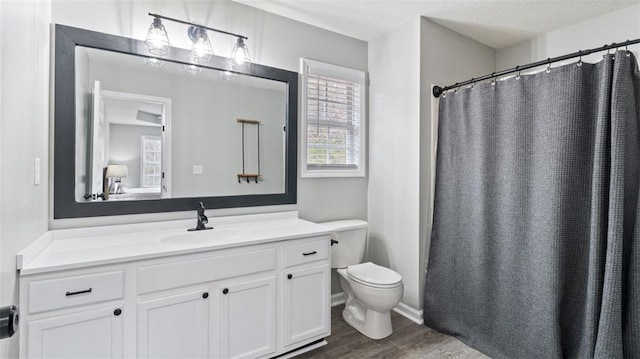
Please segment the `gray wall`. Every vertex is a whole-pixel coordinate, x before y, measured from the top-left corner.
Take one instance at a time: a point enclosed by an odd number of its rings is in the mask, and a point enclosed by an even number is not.
[[[99,80],[103,90],[109,90],[171,99],[171,123],[170,127],[171,151],[171,197],[194,197],[198,196],[279,193],[284,192],[284,154],[283,145],[284,133],[282,129],[286,116],[286,92],[268,88],[248,87],[235,80],[225,81],[220,79],[218,72],[204,70],[200,75],[194,76],[185,72],[179,64],[176,73],[168,71],[169,63],[161,70],[146,67],[141,60],[138,67],[118,66],[111,63],[91,63],[91,80]],[[237,117],[260,120],[261,176],[259,184],[238,182],[237,174],[242,172],[242,125],[236,122]],[[256,125],[245,125],[245,162],[247,173],[257,172],[257,144]],[[193,174],[193,165],[203,166],[203,174]]]
[[[141,159],[140,155],[141,149],[141,136],[161,136],[161,131],[159,127],[116,124],[110,124],[109,127],[110,136],[109,141],[109,164],[127,165],[128,172],[127,177],[121,180],[126,192],[126,188],[137,188],[141,187],[140,177],[141,163]]]
[[[299,58],[304,57],[367,71],[367,44],[368,43],[229,1],[198,2],[194,1],[156,1],[134,2],[106,1],[61,1],[52,3],[52,22],[135,38],[144,39],[151,20],[147,13],[154,12],[243,34],[249,37],[248,46],[254,62],[298,72]],[[283,206],[211,211],[213,217],[224,214],[298,209],[302,218],[317,221],[350,218],[366,219],[367,187],[367,178],[321,179],[298,179],[298,204],[294,206]],[[49,220],[53,228],[185,218],[194,217],[192,212],[173,212],[175,213],[71,220]],[[185,25],[165,23],[173,46],[189,48]],[[213,34],[212,41],[215,53],[225,56],[230,53],[234,39]]]
[[[45,0],[12,2],[0,0],[0,87],[0,306],[18,303],[18,286],[16,266],[16,254],[47,230],[48,200],[49,86],[49,39],[50,2]],[[0,340],[0,358],[18,358],[19,333],[10,339]],[[41,185],[34,186],[34,157],[41,160]]]

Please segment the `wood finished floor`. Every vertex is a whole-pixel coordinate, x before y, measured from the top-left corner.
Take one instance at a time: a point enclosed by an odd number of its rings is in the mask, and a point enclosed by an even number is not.
[[[366,337],[344,322],[341,315],[344,305],[332,307],[331,329],[332,333],[326,340],[329,344],[296,357],[296,359],[305,359],[312,358],[316,359],[361,358],[418,359],[475,359],[488,357],[464,344],[456,339],[430,329],[422,325],[418,325],[396,313],[391,311],[394,333],[390,336],[381,340],[373,340]]]

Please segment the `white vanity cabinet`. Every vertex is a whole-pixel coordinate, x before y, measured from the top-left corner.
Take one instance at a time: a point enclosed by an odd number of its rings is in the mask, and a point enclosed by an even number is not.
[[[209,292],[205,290],[189,291],[185,293],[158,298],[140,302],[137,306],[138,321],[137,326],[137,357],[141,359],[150,358],[208,358],[209,344],[210,306]]]
[[[21,337],[29,358],[122,358],[124,353],[124,320],[125,314],[123,309],[124,289],[124,270],[106,270],[104,271],[70,271],[31,277],[21,280],[21,316],[22,328]]]
[[[256,240],[251,237],[220,248],[177,246],[175,251],[165,250],[161,254],[143,255],[133,260],[120,241],[117,250],[122,256],[87,264],[87,259],[72,266],[68,264],[47,267],[34,260],[20,272],[20,354],[22,358],[234,358],[240,359],[269,358],[326,344],[323,339],[330,334],[330,232],[322,227],[296,219],[304,225],[303,230],[282,238],[275,237],[268,240]],[[90,251],[87,255],[99,256],[117,251],[98,251],[99,244],[84,242],[72,243],[70,239],[59,247],[79,257],[78,248],[86,243]],[[282,222],[269,222],[259,234],[279,233],[273,229]],[[57,257],[45,248],[42,261]],[[146,238],[152,238],[152,234],[145,233]]]
[[[71,313],[38,320],[31,320],[28,324],[28,358],[46,358],[123,358],[123,314],[120,306],[108,306],[103,308]]]
[[[330,308],[330,283],[329,242],[323,239],[306,241],[285,247],[285,278],[283,287],[284,301],[284,332],[283,343],[285,348],[294,348],[306,340],[325,335],[330,332],[330,312],[324,308]]]
[[[276,277],[274,275],[256,279],[248,279],[231,280],[221,284],[220,289],[220,353],[221,358],[239,359],[268,357],[276,352]]]

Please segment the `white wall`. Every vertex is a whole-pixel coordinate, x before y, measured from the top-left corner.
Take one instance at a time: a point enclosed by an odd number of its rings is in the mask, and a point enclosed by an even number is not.
[[[369,47],[370,99],[369,152],[369,192],[368,212],[370,233],[368,255],[370,260],[398,271],[402,275],[405,288],[402,302],[418,310],[422,308],[426,251],[429,245],[429,213],[431,178],[430,162],[431,158],[431,84],[446,85],[495,70],[495,50],[445,28],[425,18],[417,17],[410,22],[392,32],[370,42]]]
[[[52,3],[52,22],[135,38],[144,39],[152,19],[146,13],[153,12],[243,34],[249,37],[247,44],[254,62],[297,72],[300,56],[367,71],[367,43],[236,3],[228,1],[148,1],[140,2],[102,1],[60,1]],[[293,207],[289,206],[245,209],[246,213],[258,211],[282,209],[298,209],[302,218],[317,221],[350,218],[366,219],[367,187],[366,178],[348,178],[344,179],[298,179],[298,205]],[[193,213],[186,212],[175,213],[72,220],[51,220],[51,226],[55,228],[128,222],[146,220],[158,220],[193,217]],[[173,46],[188,48],[190,43],[186,36],[186,26],[165,22]],[[234,38],[218,35],[212,35],[213,51],[223,56],[230,54]],[[237,213],[243,210],[230,211],[220,210],[209,213],[214,216],[223,213]]]
[[[559,29],[509,47],[499,49],[497,55],[497,69],[505,69],[528,63],[585,49],[594,48],[615,42],[620,42],[630,39],[640,38],[640,4],[611,14],[610,14]],[[582,58],[588,62],[596,62],[602,59],[602,53],[596,53]],[[628,48],[636,53],[640,53],[640,45],[634,45]],[[567,62],[574,62],[577,60],[571,60]]]
[[[75,163],[76,169],[75,184],[75,199],[82,199],[85,193],[90,193],[90,188],[87,188],[87,168],[90,168],[89,159],[87,155],[89,130],[91,129],[90,122],[91,115],[92,85],[89,77],[90,71],[90,66],[88,54],[85,49],[78,49],[75,56],[76,66],[76,76],[75,80],[76,88],[76,133],[82,134],[76,138],[76,159]]]
[[[397,29],[370,42],[369,47],[369,74],[370,78],[369,105],[369,175],[368,202],[369,236],[368,256],[371,261],[398,271],[403,276],[404,288],[403,302],[417,308],[418,304],[419,277],[418,262],[419,255],[420,167],[420,98],[421,94],[420,71],[420,17],[416,18]]]
[[[16,2],[0,1],[0,97],[0,306],[18,303],[15,255],[47,229],[48,169],[49,83],[49,36],[50,2],[43,0],[25,1]],[[0,358],[18,357],[18,334],[8,340],[0,340]],[[41,159],[41,184],[34,187],[34,156]]]

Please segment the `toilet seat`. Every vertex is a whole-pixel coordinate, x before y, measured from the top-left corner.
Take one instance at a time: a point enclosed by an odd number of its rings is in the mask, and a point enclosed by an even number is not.
[[[402,285],[402,277],[396,272],[392,270],[375,264],[370,262],[349,266],[347,269],[347,275],[353,281],[365,286],[377,288],[394,288]]]

